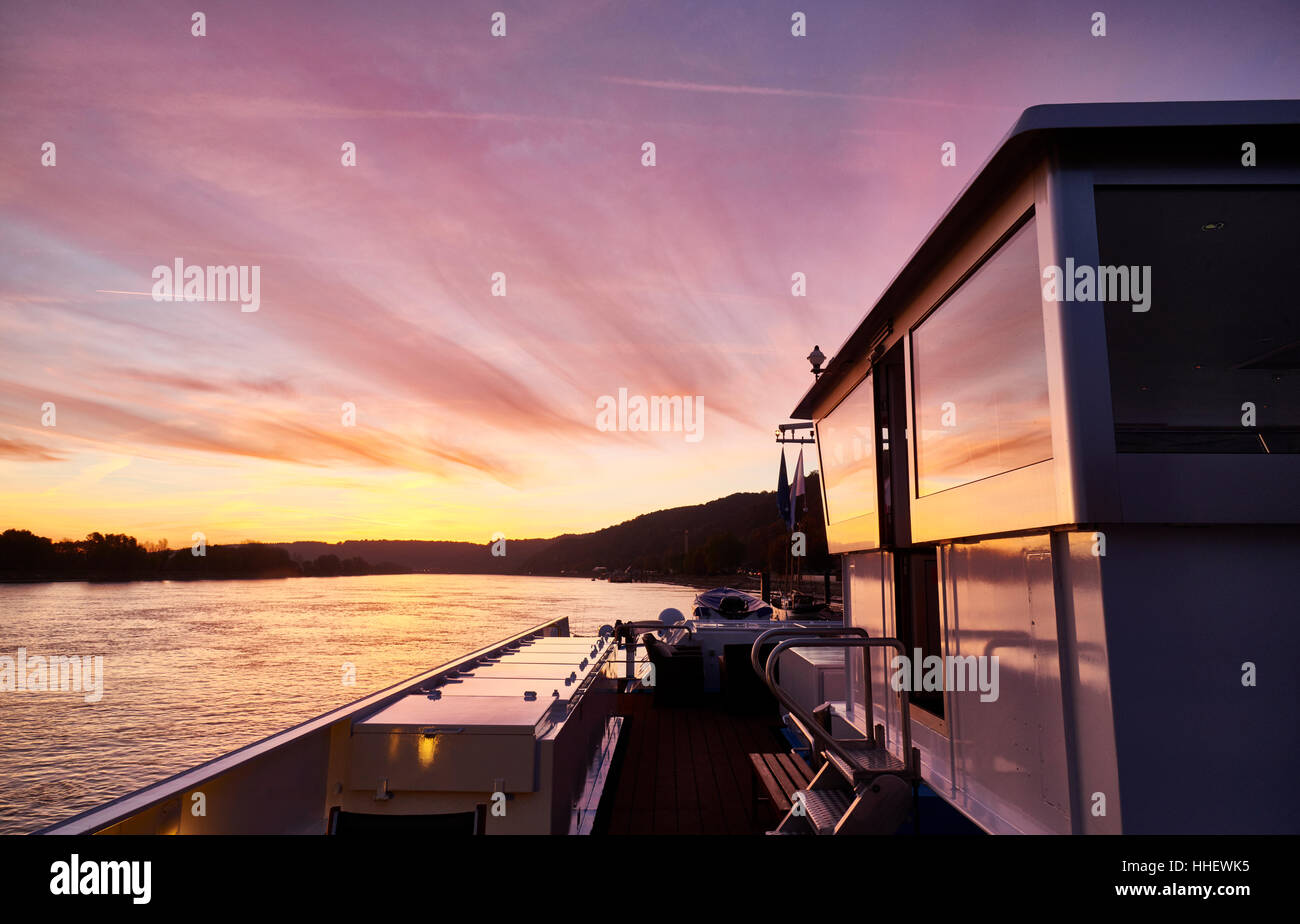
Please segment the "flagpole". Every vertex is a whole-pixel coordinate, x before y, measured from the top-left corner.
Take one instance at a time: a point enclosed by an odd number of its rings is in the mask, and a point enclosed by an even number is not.
[[[795,565],[791,588],[790,603],[792,608],[796,602],[796,594],[798,593],[800,584],[802,567],[802,560],[804,556],[800,556]],[[795,519],[796,531],[799,529],[801,519],[797,506],[797,499],[792,499],[792,515]],[[804,551],[806,552],[806,534]]]
[[[793,478],[790,489],[790,500],[792,532],[798,530],[801,519],[800,501],[806,498],[803,451],[801,447],[798,457]],[[802,558],[806,557],[807,547],[806,532],[803,547],[804,555],[800,556],[800,561],[795,563],[791,587],[791,605],[794,604],[795,596],[799,591],[802,569]]]

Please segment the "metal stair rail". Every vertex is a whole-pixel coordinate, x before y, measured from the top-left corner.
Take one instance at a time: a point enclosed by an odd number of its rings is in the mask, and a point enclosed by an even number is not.
[[[762,646],[771,638],[782,637],[837,637],[852,636],[866,638],[870,636],[864,628],[849,626],[823,626],[815,627],[793,626],[779,626],[760,633],[751,646],[750,659],[754,673],[770,686],[772,681],[768,679],[761,657]],[[807,722],[793,712],[789,717],[798,730],[810,743],[814,742],[813,733],[806,727]],[[866,713],[868,717],[872,716],[872,691],[869,683],[865,685]],[[814,716],[813,723],[817,724]]]
[[[869,637],[866,630],[858,627],[832,626],[814,627],[792,626],[780,626],[763,631],[751,645],[750,658],[754,673],[761,677],[765,675],[764,666],[761,662],[761,648],[770,638],[781,636],[793,637],[822,636],[848,636]]]
[[[902,759],[896,757],[886,749],[882,734],[862,739],[838,739],[825,729],[779,685],[774,676],[774,670],[780,655],[785,651],[796,647],[857,648],[868,649],[864,656],[865,690],[870,690],[870,648],[893,648],[906,657],[906,649],[898,639],[861,637],[864,632],[841,628],[838,636],[826,637],[827,631],[787,631],[796,636],[779,642],[768,657],[764,673],[768,687],[781,704],[800,722],[815,747],[819,747],[845,778],[855,786],[886,774],[901,776],[910,782],[920,780],[919,752],[912,747],[910,727],[910,704],[906,690],[898,689],[902,732]],[[756,662],[757,657],[751,648],[751,659]],[[755,643],[755,649],[764,637],[760,636]]]
[[[781,637],[831,637],[854,636],[865,638],[869,637],[867,631],[861,627],[829,626],[812,627],[796,626],[780,626],[762,632],[751,645],[750,659],[753,670],[770,687],[772,683],[767,674],[761,659],[761,648],[770,638]],[[792,711],[789,716],[790,721],[809,743],[815,743],[815,738],[808,725],[817,723],[815,715],[810,723]],[[871,691],[869,683],[866,688],[867,716],[872,715],[871,706]]]
[[[764,684],[771,686],[772,681],[767,679],[767,673],[762,662],[763,645],[771,638],[782,637],[818,637],[849,635],[858,635],[863,638],[868,638],[867,630],[853,625],[837,625],[805,626],[783,625],[759,634],[749,649],[749,663],[753,666],[755,674],[763,679]],[[789,717],[795,727],[810,744],[814,742],[813,734],[801,717],[792,712]],[[867,685],[867,715],[871,716],[871,686]],[[817,722],[814,716],[813,723]]]

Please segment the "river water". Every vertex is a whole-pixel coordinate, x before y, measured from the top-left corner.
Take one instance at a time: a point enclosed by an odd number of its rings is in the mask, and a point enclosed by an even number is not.
[[[464,575],[388,575],[274,580],[0,585],[0,657],[66,657],[103,657],[103,692],[96,702],[94,692],[0,691],[0,834],[33,831],[320,714],[552,618],[568,615],[573,634],[590,634],[616,619],[653,619],[666,606],[689,613],[695,590],[674,585],[612,584],[584,579]]]

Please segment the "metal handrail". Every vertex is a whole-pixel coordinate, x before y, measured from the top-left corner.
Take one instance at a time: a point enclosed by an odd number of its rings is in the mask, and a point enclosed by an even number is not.
[[[694,626],[688,621],[684,619],[675,623],[667,623],[657,620],[647,620],[620,622],[619,627],[624,630],[629,630],[629,640],[634,646],[637,642],[636,632],[640,630],[668,630],[679,629],[684,630],[688,638],[694,638]],[[615,636],[617,641],[617,632]]]
[[[639,642],[638,631],[643,629],[656,630],[684,630],[686,638],[694,640],[694,628],[686,619],[675,623],[667,623],[657,620],[647,620],[623,622],[619,621],[618,628],[614,634],[615,642],[610,651],[622,649],[625,653],[625,666],[628,675],[620,680],[620,692],[625,692],[634,679],[642,679],[635,677],[635,666]],[[619,637],[620,631],[626,632],[626,641],[621,641]]]
[[[843,626],[833,627],[776,627],[762,632],[755,640],[751,647],[750,656],[751,664],[756,675],[764,676],[764,666],[760,664],[761,647],[769,638],[777,636],[836,636],[851,635],[869,637],[867,631],[859,627],[847,627]]]
[[[776,682],[773,671],[779,655],[790,648],[803,647],[858,647],[862,648],[885,647],[895,648],[901,655],[906,656],[906,649],[898,639],[890,638],[791,638],[777,644],[769,656],[765,673],[767,684],[779,701],[805,725],[822,746],[833,752],[847,765],[856,769],[857,763],[841,742],[819,726],[814,718],[803,710]],[[907,691],[899,690],[903,739],[903,763],[909,775],[919,780],[919,765],[911,743],[909,701]],[[869,668],[870,658],[869,653],[864,657]],[[884,747],[884,742],[875,742],[875,746]]]
[[[795,637],[816,636],[830,637],[857,636],[864,638],[870,637],[866,629],[854,626],[792,627],[786,626],[766,630],[758,636],[751,647],[750,658],[756,676],[765,677],[765,668],[759,662],[761,645],[769,638],[782,635]],[[869,726],[873,719],[873,705],[870,672],[868,662],[864,676],[865,712]]]

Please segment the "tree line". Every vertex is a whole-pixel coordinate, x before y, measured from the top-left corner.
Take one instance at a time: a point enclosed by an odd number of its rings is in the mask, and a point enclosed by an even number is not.
[[[406,573],[591,574],[595,568],[699,576],[763,570],[780,575],[791,564],[791,535],[777,511],[774,492],[737,493],[702,504],[658,511],[594,532],[562,535],[549,539],[507,540],[504,557],[491,554],[492,543],[407,540],[346,541],[332,544],[306,541],[280,544],[247,543],[207,546],[203,555],[193,555],[190,548],[170,549],[165,541],[142,544],[129,535],[92,533],[83,539],[54,541],[25,530],[9,529],[0,535],[0,581],[258,578]],[[799,564],[805,573],[818,573],[829,564],[817,473],[807,477],[807,509],[798,526],[806,535],[806,555]]]
[[[83,539],[54,541],[25,530],[8,529],[0,535],[0,581],[204,579],[209,578],[277,578],[301,576],[329,576],[395,573],[407,570],[387,563],[372,565],[361,557],[343,558],[329,553],[301,561],[293,559],[287,550],[273,545],[252,542],[229,545],[207,545],[199,556],[190,548],[171,550],[164,539],[157,543],[140,543],[132,535],[92,532]]]

